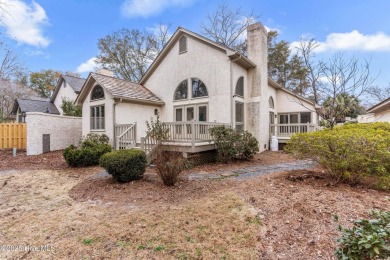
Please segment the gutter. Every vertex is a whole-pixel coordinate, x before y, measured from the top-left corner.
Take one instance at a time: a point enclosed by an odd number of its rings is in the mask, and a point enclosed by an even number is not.
[[[116,126],[115,128],[116,124],[116,105],[122,102],[122,98],[121,97],[118,103],[115,99],[114,97],[113,110],[113,146],[115,151],[117,147],[116,146]]]

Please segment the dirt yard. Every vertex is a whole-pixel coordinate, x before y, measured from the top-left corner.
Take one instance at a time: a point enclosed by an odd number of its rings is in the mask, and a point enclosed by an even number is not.
[[[0,246],[11,245],[50,246],[50,252],[18,252],[0,251],[0,258],[50,259],[54,258],[101,259],[105,258],[126,259],[332,259],[338,233],[337,224],[333,222],[333,215],[338,215],[341,224],[350,225],[356,218],[367,217],[370,209],[387,209],[389,193],[337,184],[326,178],[320,169],[277,173],[245,179],[228,178],[224,179],[193,181],[181,180],[174,188],[165,188],[152,170],[148,170],[144,180],[120,185],[101,173],[102,169],[98,167],[75,169],[65,167],[60,153],[51,153],[44,156],[11,158],[4,153],[0,159]],[[251,162],[241,165],[207,165],[191,170],[205,173],[227,168],[276,163],[295,160],[284,153],[267,152],[260,155]]]

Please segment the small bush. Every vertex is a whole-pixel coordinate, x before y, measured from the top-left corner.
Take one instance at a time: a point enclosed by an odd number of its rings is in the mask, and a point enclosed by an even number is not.
[[[338,259],[388,259],[390,256],[390,211],[373,211],[372,214],[373,219],[368,220],[366,219],[362,219],[354,222],[354,226],[350,229],[339,226],[339,229],[342,233],[342,237],[336,241],[339,243],[335,253]]]
[[[252,158],[259,150],[259,144],[255,137],[251,136],[253,135],[246,131],[242,133],[230,128],[223,126],[218,126],[210,129],[210,133],[214,140],[217,147],[217,151],[218,153],[217,157],[218,161],[227,163],[228,162],[236,159],[243,160],[248,160]]]
[[[103,134],[89,133],[80,143],[80,147],[84,148],[89,147],[93,147],[99,145],[108,144],[109,140],[109,138],[107,135]]]
[[[295,134],[286,146],[285,150],[299,157],[304,157],[313,159],[326,169],[335,180],[356,184],[368,177],[376,181],[377,187],[384,188],[389,187],[390,157],[390,124],[386,123],[375,123],[371,124],[351,124],[337,127],[332,130],[328,129],[312,133],[307,133]]]
[[[100,166],[106,169],[109,174],[116,180],[120,182],[127,182],[142,179],[144,175],[147,161],[145,152],[141,150],[132,149],[130,150],[123,150],[113,151],[104,155],[100,159]]]
[[[88,134],[86,138],[81,141],[79,147],[72,145],[65,149],[63,153],[65,160],[69,166],[74,167],[83,167],[97,165],[99,164],[99,160],[102,155],[106,153],[111,152],[112,148],[108,143],[108,137],[105,135],[92,134]]]
[[[179,174],[185,169],[189,168],[189,163],[187,159],[183,157],[180,152],[174,152],[164,151],[159,147],[155,153],[154,159],[153,161],[156,166],[157,171],[158,175],[166,186],[173,186],[178,180]]]

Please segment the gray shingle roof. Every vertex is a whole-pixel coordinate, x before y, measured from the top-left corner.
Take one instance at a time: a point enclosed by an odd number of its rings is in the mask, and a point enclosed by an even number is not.
[[[108,91],[115,97],[128,99],[136,101],[138,100],[142,102],[142,101],[158,103],[162,104],[164,102],[149,90],[145,87],[139,84],[117,78],[96,73],[91,73],[91,76]]]
[[[73,88],[76,93],[79,93],[86,80],[86,79],[81,78],[67,75],[62,75],[62,76],[67,83]]]
[[[16,101],[19,106],[21,111],[24,112],[41,112],[45,113],[48,109],[49,110],[49,114],[60,114],[58,110],[55,105],[48,100],[40,100],[26,99],[22,99],[18,98]]]

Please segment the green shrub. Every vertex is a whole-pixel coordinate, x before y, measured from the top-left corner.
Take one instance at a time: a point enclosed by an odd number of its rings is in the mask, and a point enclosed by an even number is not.
[[[218,161],[223,162],[228,162],[236,159],[243,160],[248,160],[252,158],[259,150],[259,144],[255,137],[253,137],[250,133],[245,131],[241,133],[233,129],[223,126],[218,126],[210,129],[210,133],[214,140],[216,145],[218,154],[217,157]]]
[[[72,145],[65,149],[63,153],[65,160],[69,166],[74,167],[83,167],[97,165],[99,164],[99,160],[102,155],[106,153],[111,152],[112,148],[108,143],[108,138],[106,135],[92,134],[88,134],[85,139],[81,140],[79,147]]]
[[[73,145],[72,145],[65,149],[63,153],[65,160],[69,166],[74,167],[83,167],[97,165],[99,164],[99,160],[102,155],[106,153],[111,152],[112,149],[110,145],[106,144],[101,144],[103,145],[97,145],[93,147],[79,148],[78,148]]]
[[[389,182],[390,160],[390,124],[386,123],[375,123],[371,124],[351,124],[337,127],[332,130],[328,129],[312,133],[308,133],[294,134],[285,149],[289,152],[299,157],[305,157],[313,159],[326,169],[337,181],[343,181],[351,183],[358,183],[363,179],[367,177],[373,177],[377,182],[377,186],[388,186]]]
[[[141,179],[144,176],[147,160],[145,152],[141,150],[132,149],[130,150],[123,150],[113,151],[104,155],[100,159],[100,166],[106,169],[109,174],[116,180],[120,182],[127,182]]]
[[[89,147],[93,147],[99,145],[108,144],[109,140],[109,138],[107,135],[103,134],[89,133],[80,143],[80,147],[84,148]]]
[[[336,241],[339,243],[335,253],[338,259],[381,259],[388,259],[390,256],[390,211],[373,211],[372,214],[373,219],[368,220],[366,219],[362,219],[354,222],[354,226],[350,229],[339,226],[339,229],[342,233],[342,237]]]

